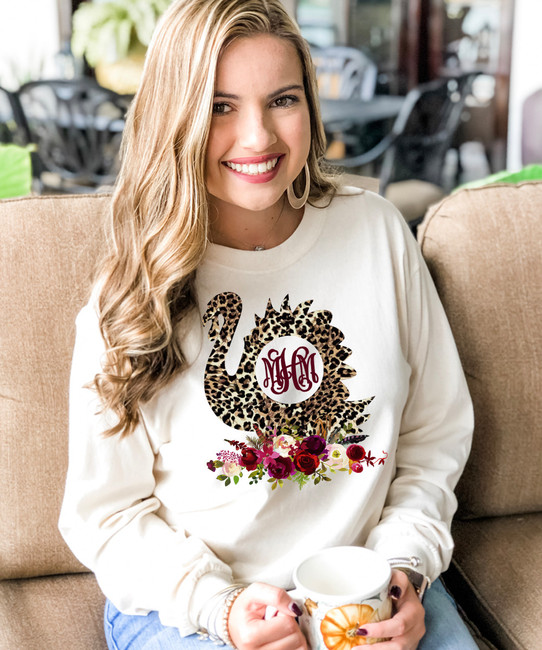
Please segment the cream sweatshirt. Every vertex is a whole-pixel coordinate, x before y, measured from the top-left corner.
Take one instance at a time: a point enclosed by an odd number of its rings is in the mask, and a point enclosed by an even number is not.
[[[179,334],[189,367],[141,408],[142,423],[133,434],[122,439],[100,435],[113,422],[111,414],[100,413],[96,395],[85,386],[99,370],[104,349],[93,299],[78,315],[70,391],[70,436],[69,467],[59,527],[75,556],[94,572],[103,591],[123,613],[142,614],[155,609],[164,624],[178,627],[183,636],[196,631],[199,609],[213,595],[231,582],[266,582],[289,589],[294,566],[314,550],[335,545],[365,545],[388,557],[417,555],[422,561],[420,570],[434,579],[449,565],[453,544],[449,530],[456,503],[453,491],[470,450],[473,416],[466,384],[447,320],[417,245],[400,214],[381,196],[348,187],[325,208],[307,206],[301,224],[289,239],[274,249],[250,253],[210,244],[196,281],[199,310]],[[319,455],[329,480],[315,484],[311,475],[302,487],[291,477],[275,488],[268,463],[259,482],[250,484],[250,469],[240,467],[241,450],[224,440],[243,442],[258,429],[263,435],[283,426],[285,434],[328,436],[328,444],[346,431],[366,454],[354,467],[335,447],[335,466],[330,448]],[[292,445],[292,435],[273,451],[275,458]]]

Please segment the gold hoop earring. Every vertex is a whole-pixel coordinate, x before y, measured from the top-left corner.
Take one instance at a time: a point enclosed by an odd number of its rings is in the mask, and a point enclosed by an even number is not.
[[[307,201],[309,195],[310,187],[310,174],[309,167],[306,161],[304,167],[305,175],[305,179],[306,185],[302,196],[298,197],[295,195],[293,183],[287,187],[287,197],[291,207],[295,209],[299,209],[303,207]]]

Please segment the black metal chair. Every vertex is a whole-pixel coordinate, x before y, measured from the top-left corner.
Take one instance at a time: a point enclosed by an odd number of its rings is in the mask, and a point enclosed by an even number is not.
[[[415,214],[403,207],[410,197],[403,201],[401,194],[414,191],[412,184],[398,185],[405,181],[416,181],[424,183],[424,191],[428,196],[429,203],[433,202],[449,191],[443,174],[447,151],[453,147],[453,138],[460,124],[466,101],[477,73],[470,73],[451,78],[442,78],[420,85],[409,92],[391,130],[371,149],[360,154],[340,159],[328,160],[331,165],[347,168],[361,168],[377,163],[376,168],[380,182],[380,193],[391,199],[403,212],[408,221],[422,217],[427,207],[418,201],[413,209]]]
[[[377,79],[377,66],[371,59],[360,50],[346,46],[332,46],[324,48],[311,48],[312,57],[316,70],[316,74],[320,96],[324,98],[339,99],[347,99],[358,98],[364,100],[370,99],[374,95]]]
[[[30,142],[30,135],[26,121],[17,93],[8,90],[0,86],[0,143],[11,144],[11,143],[23,146]]]
[[[376,87],[378,70],[376,64],[361,50],[347,46],[331,46],[321,48],[311,47],[311,53],[316,72],[319,96],[324,99],[351,99],[370,100],[374,95]],[[333,132],[325,132],[330,148],[328,154],[335,152],[334,156],[342,156],[347,149],[358,150],[366,145],[371,146],[374,142],[375,137],[367,140],[367,129],[357,127],[346,120],[344,123],[334,125]]]
[[[125,117],[131,98],[101,87],[93,79],[84,78],[71,80],[42,80],[30,82],[22,86],[17,93],[28,125],[31,141],[37,144],[37,154],[43,169],[41,178],[45,187],[64,192],[89,192],[114,183],[118,170],[118,158]]]
[[[379,175],[380,181],[380,192],[384,193],[389,183],[412,179],[422,180],[441,186],[443,185],[443,171],[446,153],[451,147],[454,135],[459,127],[466,99],[471,90],[473,81],[478,73],[469,73],[458,77],[438,79],[418,86],[408,93],[390,132],[370,150],[357,155],[337,160],[329,160],[331,164],[348,168],[362,167],[382,159]]]

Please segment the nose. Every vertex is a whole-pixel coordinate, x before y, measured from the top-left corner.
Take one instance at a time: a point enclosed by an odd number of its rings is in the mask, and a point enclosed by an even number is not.
[[[264,111],[259,108],[252,108],[249,110],[245,111],[238,122],[238,142],[244,148],[253,152],[264,152],[272,145],[277,142],[277,137],[272,118]]]

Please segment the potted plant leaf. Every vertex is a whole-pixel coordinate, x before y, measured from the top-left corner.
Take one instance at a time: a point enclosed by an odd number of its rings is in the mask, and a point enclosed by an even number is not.
[[[32,144],[24,147],[14,144],[0,144],[0,199],[24,196],[30,194],[32,183],[32,172],[31,153],[35,148]]]
[[[73,14],[72,29],[72,50],[75,56],[84,56],[90,66],[94,68],[98,83],[121,94],[133,94],[137,90],[147,47],[160,17],[172,0],[95,0],[82,3]]]

